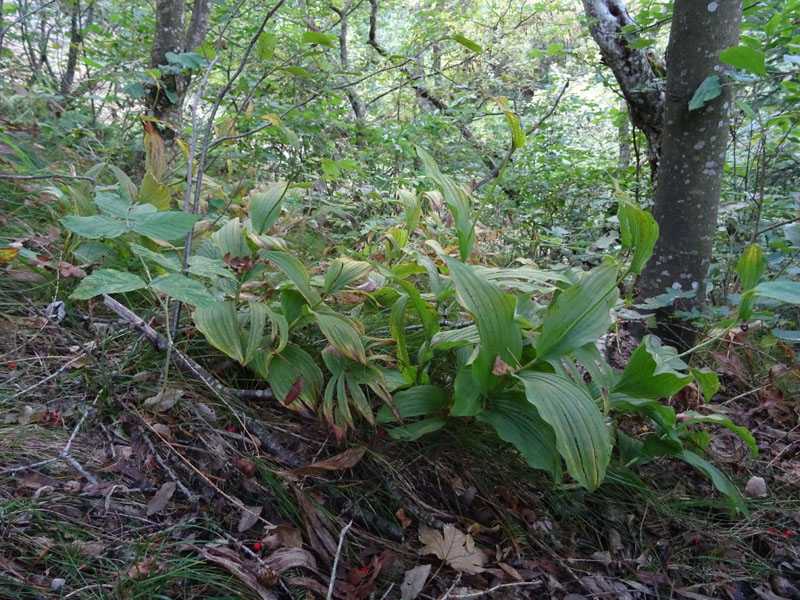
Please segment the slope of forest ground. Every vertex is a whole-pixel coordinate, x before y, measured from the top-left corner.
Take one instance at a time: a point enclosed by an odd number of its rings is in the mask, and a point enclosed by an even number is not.
[[[800,243],[800,85],[800,1],[718,2],[623,0],[299,0],[0,0],[0,599],[189,599],[464,600],[476,598],[800,600]]]
[[[333,598],[422,598],[800,598],[800,531],[798,402],[789,396],[795,356],[787,345],[783,362],[766,371],[758,346],[747,342],[754,331],[739,332],[733,344],[719,346],[703,359],[714,365],[724,386],[714,401],[755,435],[761,456],[753,462],[739,437],[716,430],[709,453],[742,491],[752,476],[764,477],[766,492],[753,482],[747,491],[750,519],[735,517],[708,481],[682,463],[656,462],[639,471],[640,479],[623,469],[609,472],[608,481],[594,494],[570,485],[561,486],[527,468],[515,451],[458,424],[413,443],[393,441],[384,430],[361,427],[340,445],[318,423],[287,412],[274,400],[232,400],[175,368],[168,373],[171,394],[157,394],[165,357],[99,301],[70,305],[63,316],[51,305],[74,267],[60,262],[64,239],[52,223],[47,195],[38,182],[21,182],[4,188],[23,202],[2,218],[2,227],[41,255],[38,269],[6,268],[0,283],[0,465],[0,598],[328,598],[334,563]],[[233,386],[249,385],[245,373],[217,357],[204,365]],[[703,395],[690,388],[669,401],[681,410],[701,405]],[[183,343],[200,362],[199,349],[208,348],[194,340]],[[647,425],[633,420],[623,425],[633,431]]]

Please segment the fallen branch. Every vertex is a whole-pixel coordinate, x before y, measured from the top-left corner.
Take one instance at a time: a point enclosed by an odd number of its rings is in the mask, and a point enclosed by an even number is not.
[[[196,376],[204,383],[221,394],[240,399],[274,400],[275,396],[271,389],[259,390],[241,390],[227,387],[222,384],[207,370],[198,363],[173,346],[170,354],[173,361],[179,368]],[[137,315],[123,305],[107,295],[103,295],[104,304],[124,320],[130,326],[141,333],[158,351],[165,352],[169,346],[169,341],[164,335],[160,334]]]
[[[226,387],[214,378],[212,374],[192,359],[173,347],[171,353],[172,360],[179,368],[195,375],[224,401],[225,396],[243,399],[275,399],[272,390],[239,390]],[[403,531],[399,526],[375,514],[358,507],[344,494],[336,488],[331,488],[328,492],[341,511],[350,515],[356,520],[367,526],[372,527],[393,540],[403,540]],[[243,429],[250,432],[277,458],[289,466],[296,467],[304,465],[306,462],[283,446],[274,436],[250,418],[241,416],[231,409],[239,419]],[[123,319],[126,323],[139,332],[159,351],[165,352],[169,345],[168,339],[157,332],[140,317],[108,295],[103,295],[104,304]],[[203,478],[218,491],[230,499],[227,495],[200,473]],[[174,451],[173,446],[157,433],[153,431],[161,440]],[[175,451],[193,470],[198,471],[184,457]]]

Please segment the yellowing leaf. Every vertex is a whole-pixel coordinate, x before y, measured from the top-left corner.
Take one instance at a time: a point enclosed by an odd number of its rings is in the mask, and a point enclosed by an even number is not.
[[[421,555],[432,553],[458,571],[470,574],[476,574],[484,571],[483,566],[487,560],[484,552],[474,546],[474,541],[471,535],[464,534],[451,524],[446,524],[441,533],[424,527],[420,529],[419,539],[424,545],[420,551]]]
[[[19,247],[4,247],[0,249],[0,262],[11,262],[19,253]]]

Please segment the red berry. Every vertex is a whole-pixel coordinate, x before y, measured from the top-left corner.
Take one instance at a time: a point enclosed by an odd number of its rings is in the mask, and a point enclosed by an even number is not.
[[[227,430],[231,433],[234,433],[235,431],[236,430],[232,427]]]
[[[792,532],[789,530],[788,529],[785,533],[786,536],[788,536],[792,535]]]
[[[359,570],[362,575],[366,575],[369,571],[368,567],[363,567]]]
[[[260,542],[256,542],[253,547],[255,551],[260,551],[262,546]]]
[[[380,430],[378,434],[382,436],[386,434],[386,431],[384,430]]]
[[[9,364],[9,368],[12,369],[16,368],[16,366],[14,362],[10,362]]]

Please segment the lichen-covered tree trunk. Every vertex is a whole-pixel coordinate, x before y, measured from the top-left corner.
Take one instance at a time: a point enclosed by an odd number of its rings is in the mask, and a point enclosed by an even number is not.
[[[156,0],[156,24],[150,56],[150,67],[170,66],[166,55],[170,52],[177,54],[192,51],[203,42],[209,26],[210,14],[210,0],[194,0],[191,10],[191,19],[187,30],[185,25],[186,7],[186,0]],[[170,72],[166,69],[162,69],[162,76],[158,86],[153,86],[148,92],[148,102],[151,114],[161,121],[179,125],[181,121],[183,106],[190,79],[187,74]],[[161,130],[167,138],[173,137],[168,127]]]
[[[646,50],[631,48],[623,32],[623,28],[635,24],[630,17],[623,0],[583,0],[584,7],[591,35],[597,44],[603,58],[603,62],[611,69],[629,106],[629,112],[633,125],[645,133],[648,144],[648,157],[652,177],[656,178],[661,150],[664,103],[664,81],[654,69],[652,62],[659,62],[649,55]]]
[[[653,214],[660,227],[660,236],[651,259],[646,266],[638,283],[637,297],[648,298],[664,293],[666,288],[697,291],[693,298],[682,300],[675,308],[686,310],[702,305],[705,301],[707,276],[717,221],[717,212],[728,137],[729,117],[732,101],[732,86],[723,85],[724,93],[700,109],[689,111],[688,104],[700,84],[709,76],[717,75],[724,78],[719,57],[721,51],[738,43],[742,12],[742,0],[676,0],[668,48],[666,96],[662,146]],[[696,333],[682,321],[670,318],[674,308],[660,310],[656,315],[658,333],[666,342],[684,349],[691,346]]]

